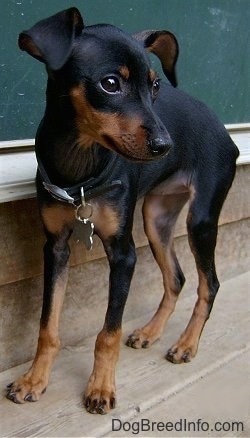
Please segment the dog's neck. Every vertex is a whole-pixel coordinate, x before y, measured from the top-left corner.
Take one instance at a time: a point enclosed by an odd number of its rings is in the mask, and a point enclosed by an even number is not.
[[[64,138],[64,142],[57,142],[50,148],[38,148],[38,152],[44,167],[49,177],[53,183],[62,186],[69,186],[74,185],[89,179],[90,178],[99,176],[110,162],[112,153],[101,146],[97,144],[85,148],[77,143],[69,140],[68,143]]]
[[[110,154],[101,146],[97,144],[85,147],[84,145],[73,142],[65,146],[65,143],[62,148],[60,144],[56,144],[55,149],[55,166],[57,171],[68,184],[75,184],[81,181],[97,176],[101,173],[108,163]]]

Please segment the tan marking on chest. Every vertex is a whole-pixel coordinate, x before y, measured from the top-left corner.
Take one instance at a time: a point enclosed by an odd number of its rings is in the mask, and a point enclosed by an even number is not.
[[[69,226],[73,223],[74,219],[74,210],[73,206],[56,204],[51,206],[42,208],[41,213],[42,219],[45,226],[48,231],[54,234],[57,234],[61,232],[65,226]]]
[[[104,205],[94,202],[88,201],[93,207],[93,213],[90,219],[93,223],[95,227],[95,230],[101,239],[106,239],[114,235],[118,232],[120,224],[120,220],[119,215],[115,208],[108,205]],[[65,226],[73,226],[75,221],[75,212],[73,206],[63,205],[52,205],[54,206],[44,207],[41,212],[42,219],[45,226],[48,231],[54,234],[58,234],[62,231]]]
[[[106,205],[93,204],[93,216],[90,218],[93,222],[97,233],[101,239],[106,239],[117,234],[120,226],[120,220],[119,215],[115,208],[110,206]]]

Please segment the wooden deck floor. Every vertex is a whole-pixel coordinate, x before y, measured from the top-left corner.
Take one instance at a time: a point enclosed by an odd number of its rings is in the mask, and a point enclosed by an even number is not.
[[[4,397],[4,387],[28,368],[28,363],[0,373],[1,396],[0,401],[0,437],[46,437],[155,436],[169,437],[174,436],[224,436],[231,437],[241,436],[250,437],[249,411],[250,397],[249,353],[250,349],[249,293],[250,275],[246,273],[223,283],[211,317],[204,331],[198,355],[193,362],[183,365],[174,365],[164,360],[164,354],[182,331],[191,313],[195,297],[183,294],[175,312],[162,339],[152,346],[150,350],[132,350],[123,344],[117,374],[117,391],[118,405],[116,409],[106,416],[91,415],[85,412],[82,406],[81,395],[91,370],[93,357],[94,338],[86,339],[83,345],[76,347],[69,347],[62,350],[53,370],[50,385],[46,393],[38,403],[27,403],[23,405],[15,405]],[[172,423],[177,424],[182,418],[182,430],[184,426],[183,421],[192,422],[202,421],[205,429],[209,423],[209,431],[158,430],[156,424],[152,431],[153,423],[160,424]],[[243,423],[244,431],[239,424],[239,430],[215,431],[214,426],[215,422],[227,424],[234,421]],[[149,315],[145,315],[139,320],[130,322],[124,326],[124,341],[132,329],[147,321]],[[144,419],[144,428],[150,427],[150,430],[135,432],[142,424]]]

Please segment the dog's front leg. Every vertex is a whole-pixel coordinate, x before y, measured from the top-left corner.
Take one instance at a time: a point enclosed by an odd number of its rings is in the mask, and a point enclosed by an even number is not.
[[[111,409],[115,407],[116,400],[115,389],[115,369],[119,354],[121,331],[122,317],[131,281],[133,275],[136,258],[134,243],[132,237],[125,239],[121,239],[114,238],[111,243],[105,246],[110,265],[110,285],[108,306],[104,326],[100,333],[98,334],[95,346],[94,361],[94,367],[87,386],[84,397],[85,405],[88,412],[93,413],[105,414]]]
[[[58,233],[51,233],[46,229],[47,241],[44,247],[44,292],[42,313],[40,323],[40,329],[37,350],[33,364],[26,374],[8,386],[8,390],[7,397],[17,403],[23,403],[26,401],[37,401],[45,391],[48,384],[50,374],[52,366],[59,349],[60,343],[58,333],[59,320],[65,291],[67,282],[68,272],[69,247],[67,242],[71,231],[66,227]]]

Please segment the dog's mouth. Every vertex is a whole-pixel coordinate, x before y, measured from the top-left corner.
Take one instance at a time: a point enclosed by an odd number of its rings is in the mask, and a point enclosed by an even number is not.
[[[139,152],[136,147],[137,146],[133,146],[131,149],[127,146],[129,145],[123,144],[122,146],[111,137],[112,136],[107,135],[103,135],[104,142],[104,146],[107,147],[122,156],[131,161],[138,162],[145,162],[154,161],[158,158],[159,159],[160,157],[155,154],[153,150],[152,153],[151,153],[149,148],[145,145],[144,151],[140,153]],[[167,150],[166,153],[162,154],[161,157],[166,155],[168,152]]]

